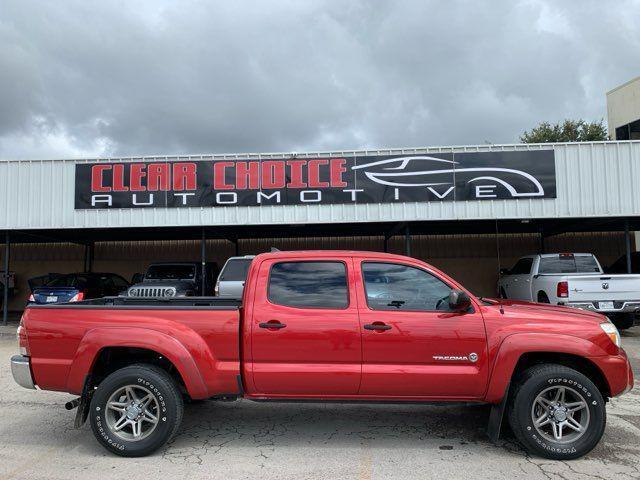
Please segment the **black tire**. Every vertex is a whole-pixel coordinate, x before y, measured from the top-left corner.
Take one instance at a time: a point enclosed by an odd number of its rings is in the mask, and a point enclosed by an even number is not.
[[[546,293],[544,292],[539,292],[538,295],[538,303],[550,303],[550,301]]]
[[[579,372],[565,366],[554,364],[542,364],[530,368],[523,373],[513,388],[508,407],[508,417],[511,428],[517,438],[530,452],[549,459],[560,460],[574,459],[585,455],[597,445],[603,435],[606,423],[606,412],[605,403],[600,392],[590,379]],[[567,426],[562,427],[569,433],[564,442],[558,442],[548,434],[547,439],[534,425],[534,408],[541,408],[535,403],[538,396],[544,392],[557,387],[564,387],[567,396],[574,398],[574,392],[578,393],[586,404],[578,414],[581,421],[586,420],[583,433],[572,441],[570,435],[579,435]],[[555,430],[549,421],[547,426],[539,428]],[[550,419],[556,417],[546,414]]]
[[[138,457],[147,455],[158,449],[174,436],[181,423],[184,407],[182,396],[174,380],[163,369],[147,364],[136,364],[115,371],[100,383],[94,392],[90,406],[90,424],[95,437],[107,450],[121,456],[130,457]],[[113,427],[113,418],[118,415],[125,416],[124,412],[111,412],[106,403],[115,395],[127,386],[132,386],[139,392],[148,392],[151,396],[149,401],[153,403],[156,422],[154,426],[144,425],[147,430],[140,439],[132,439],[122,438],[125,435],[134,437],[133,426],[127,426],[118,433]],[[127,403],[129,401],[123,395],[117,402]],[[131,428],[131,433],[126,432]]]

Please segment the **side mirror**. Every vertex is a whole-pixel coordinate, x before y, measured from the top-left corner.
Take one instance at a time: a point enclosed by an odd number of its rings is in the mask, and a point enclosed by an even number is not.
[[[509,269],[507,268],[501,268],[499,272],[500,276],[509,275]]]
[[[452,289],[449,295],[449,308],[453,311],[462,313],[467,311],[471,305],[471,301],[467,293],[460,290]]]

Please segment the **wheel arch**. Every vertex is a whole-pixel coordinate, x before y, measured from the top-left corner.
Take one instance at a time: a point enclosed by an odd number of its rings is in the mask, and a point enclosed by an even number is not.
[[[89,371],[91,378],[91,385],[98,385],[102,380],[115,371],[128,366],[139,364],[145,364],[157,366],[170,375],[183,393],[187,392],[186,384],[182,375],[176,366],[165,356],[154,350],[147,348],[115,346],[107,346],[100,349],[95,357],[92,365]]]
[[[547,299],[547,300],[548,301],[543,303],[548,303],[550,302],[550,298],[546,291],[543,289],[539,289],[536,295],[536,299],[539,303],[542,296]]]
[[[128,365],[146,362],[160,366],[171,374],[192,398],[205,398],[209,396],[203,377],[190,351],[177,339],[165,333],[145,328],[106,328],[90,330],[82,339],[71,364],[67,382],[67,391],[79,394],[88,378],[96,378],[115,371],[113,367],[121,368]],[[114,360],[112,365],[108,360]]]
[[[514,368],[511,381],[513,383],[517,381],[522,373],[533,366],[543,364],[557,364],[571,368],[587,376],[596,386],[605,399],[611,397],[611,392],[608,383],[604,374],[597,365],[587,358],[578,355],[558,352],[527,352],[521,355]]]
[[[523,333],[510,335],[503,340],[493,360],[487,392],[485,400],[490,403],[497,403],[501,401],[507,386],[517,380],[517,374],[523,371],[530,366],[541,363],[554,363],[567,366],[581,372],[591,378],[602,393],[605,398],[611,396],[610,386],[604,374],[600,369],[589,357],[607,355],[600,347],[585,339],[569,335],[553,333]]]

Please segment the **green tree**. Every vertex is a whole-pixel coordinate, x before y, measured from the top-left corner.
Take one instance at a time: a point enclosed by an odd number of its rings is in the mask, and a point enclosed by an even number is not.
[[[603,141],[609,139],[607,131],[603,120],[591,122],[585,122],[583,119],[575,120],[566,119],[561,123],[552,124],[544,121],[530,131],[525,131],[520,138],[521,142],[526,143],[545,143]]]

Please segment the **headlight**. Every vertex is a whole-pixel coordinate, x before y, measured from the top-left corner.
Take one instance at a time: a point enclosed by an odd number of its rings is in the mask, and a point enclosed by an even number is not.
[[[621,346],[621,338],[619,332],[615,326],[612,322],[608,321],[609,322],[604,322],[600,324],[601,329],[606,333],[614,344],[619,347]]]

